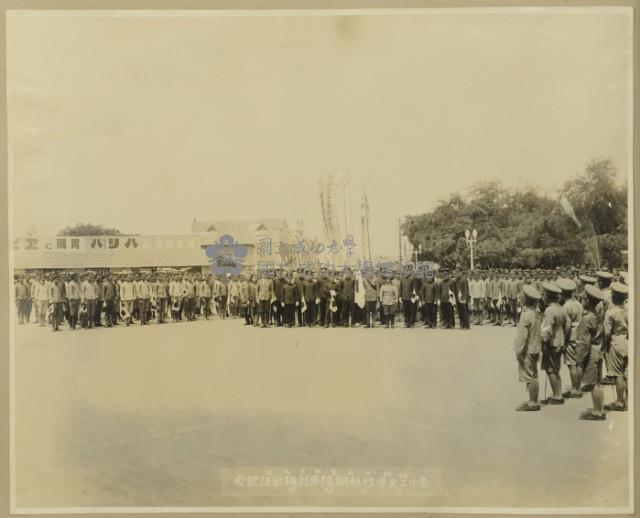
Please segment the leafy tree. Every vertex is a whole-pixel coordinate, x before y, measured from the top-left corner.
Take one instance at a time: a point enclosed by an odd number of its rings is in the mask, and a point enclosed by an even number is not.
[[[445,266],[468,265],[469,253],[464,236],[465,230],[477,229],[479,238],[475,250],[475,263],[483,268],[513,267],[536,268],[553,268],[560,265],[590,263],[597,266],[605,263],[612,268],[621,265],[624,259],[622,251],[626,249],[627,228],[626,187],[615,184],[615,169],[609,160],[594,160],[587,165],[585,174],[568,181],[556,200],[531,187],[517,190],[508,190],[499,182],[493,181],[477,183],[470,188],[466,196],[454,192],[447,200],[441,200],[431,212],[405,218],[402,230],[414,247],[422,246],[421,260],[433,260]]]
[[[110,228],[102,225],[98,225],[90,223],[79,223],[75,225],[66,227],[57,234],[61,236],[108,236],[123,235],[120,231],[114,228]]]

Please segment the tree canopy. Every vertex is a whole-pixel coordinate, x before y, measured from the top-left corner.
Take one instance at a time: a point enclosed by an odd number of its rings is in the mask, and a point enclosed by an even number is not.
[[[79,223],[72,226],[67,226],[57,234],[60,236],[112,236],[123,234],[117,229],[108,227],[101,225],[89,223]]]
[[[555,199],[532,187],[510,190],[498,181],[485,181],[473,185],[465,196],[455,192],[446,200],[440,201],[434,210],[423,214],[404,217],[403,232],[414,247],[422,246],[421,260],[431,260],[448,267],[469,266],[469,250],[465,238],[465,230],[477,229],[478,237],[474,252],[476,266],[483,268],[552,268],[563,265],[583,265],[621,267],[625,259],[623,251],[627,249],[627,196],[626,185],[617,185],[615,181],[616,170],[609,159],[589,161],[584,174],[567,181]]]

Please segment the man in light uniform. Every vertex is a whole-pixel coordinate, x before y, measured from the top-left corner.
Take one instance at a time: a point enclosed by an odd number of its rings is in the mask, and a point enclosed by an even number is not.
[[[567,331],[567,320],[559,300],[561,290],[555,283],[547,282],[543,284],[545,307],[542,328],[542,362],[541,366],[547,374],[552,390],[552,396],[542,401],[542,404],[560,405],[565,403],[562,393],[562,385],[560,373],[562,352],[564,348]]]
[[[556,283],[562,289],[563,309],[566,320],[566,326],[567,332],[565,336],[565,346],[563,356],[569,372],[571,380],[571,389],[563,393],[563,398],[582,398],[582,393],[580,390],[580,381],[581,373],[576,361],[576,345],[577,329],[584,311],[581,303],[576,300],[573,295],[577,286],[571,279],[561,279]]]
[[[514,351],[518,364],[519,380],[526,384],[529,400],[516,407],[516,411],[537,411],[541,409],[538,401],[539,393],[538,370],[538,363],[541,351],[541,335],[542,317],[536,307],[541,297],[539,292],[532,286],[526,285],[523,288],[523,310],[517,326],[516,336],[514,342]]]

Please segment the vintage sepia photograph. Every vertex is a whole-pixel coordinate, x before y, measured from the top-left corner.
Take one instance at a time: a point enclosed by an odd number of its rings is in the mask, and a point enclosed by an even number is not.
[[[12,513],[257,512],[520,513],[563,514],[634,513],[634,473],[633,8],[600,6],[365,9],[10,9],[6,11],[6,62],[10,300],[10,496]]]

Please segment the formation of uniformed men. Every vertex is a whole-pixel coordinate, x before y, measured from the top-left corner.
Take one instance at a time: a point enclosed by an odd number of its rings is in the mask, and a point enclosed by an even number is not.
[[[627,306],[628,288],[625,283],[616,281],[613,273],[599,270],[595,275],[581,275],[576,279],[560,278],[553,282],[543,282],[539,289],[531,282],[523,286],[523,308],[517,326],[517,332],[514,342],[514,350],[518,364],[520,382],[526,383],[529,399],[515,409],[519,411],[539,411],[542,405],[563,405],[566,399],[582,398],[583,393],[591,393],[593,406],[580,414],[580,420],[605,420],[606,411],[627,411],[628,367],[628,313]],[[539,401],[538,364],[546,374],[551,390],[551,395]],[[569,371],[571,388],[563,393],[560,369],[563,358]],[[606,384],[615,385],[616,399],[610,404],[604,406],[604,395],[602,387]],[[607,374],[604,376],[603,363]]]
[[[15,297],[19,324],[33,319],[42,325],[49,322],[56,331],[65,320],[70,329],[104,326],[158,323],[208,319],[214,314],[220,318],[237,317],[244,318],[245,324],[264,327],[277,326],[335,327],[339,326],[392,327],[400,320],[407,329],[417,327],[454,329],[457,321],[460,329],[468,329],[473,325],[516,325],[525,306],[524,287],[528,285],[542,291],[543,284],[563,280],[576,282],[578,298],[582,296],[584,283],[578,277],[586,272],[571,269],[539,270],[449,271],[444,269],[423,278],[409,271],[402,273],[399,269],[372,268],[362,273],[359,282],[352,269],[335,270],[321,267],[318,271],[301,270],[287,271],[281,269],[232,276],[192,273],[116,273],[100,275],[89,272],[80,275],[75,273],[54,273],[20,276],[15,282]],[[557,365],[557,355],[546,355],[545,368]],[[557,318],[553,330],[554,339],[560,342]],[[549,379],[557,394],[557,382],[553,370]],[[573,301],[574,323],[581,311]],[[577,369],[568,363],[571,373]]]

